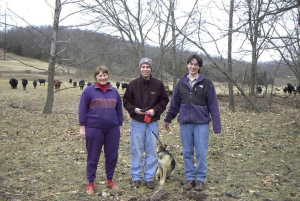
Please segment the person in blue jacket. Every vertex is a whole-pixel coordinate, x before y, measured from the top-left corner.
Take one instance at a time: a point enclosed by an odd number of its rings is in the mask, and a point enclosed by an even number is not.
[[[209,123],[212,119],[214,133],[221,133],[221,125],[219,107],[215,89],[212,82],[201,74],[201,70],[203,63],[202,59],[199,55],[193,54],[187,60],[187,68],[188,72],[182,77],[175,87],[171,101],[171,103],[164,120],[164,126],[167,131],[171,131],[169,125],[179,112],[178,120],[180,125],[181,142],[183,149],[185,180],[183,188],[188,191],[193,188],[198,191],[203,190],[207,175],[207,158],[209,135]],[[196,154],[196,163],[194,160],[194,151]]]
[[[91,194],[95,193],[95,180],[97,167],[102,147],[104,147],[105,165],[106,175],[107,179],[106,184],[108,188],[117,189],[118,187],[115,181],[113,181],[113,177],[118,157],[119,144],[120,138],[120,126],[122,126],[123,120],[123,111],[121,98],[116,88],[113,87],[109,82],[109,73],[107,69],[102,67],[98,67],[95,72],[94,76],[96,80],[95,84],[87,87],[83,92],[80,100],[79,111],[80,135],[86,139],[87,161],[87,178],[88,182],[87,189],[87,193]]]

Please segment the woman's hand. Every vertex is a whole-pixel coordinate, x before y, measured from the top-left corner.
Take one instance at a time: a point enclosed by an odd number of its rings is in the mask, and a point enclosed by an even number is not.
[[[86,135],[85,130],[85,126],[80,126],[80,137],[85,138]]]

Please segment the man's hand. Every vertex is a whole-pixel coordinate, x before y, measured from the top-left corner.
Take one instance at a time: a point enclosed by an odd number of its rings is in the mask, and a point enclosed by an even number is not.
[[[150,109],[146,111],[145,114],[152,116],[156,115],[155,114],[155,113],[154,109]]]
[[[169,133],[170,131],[170,125],[169,127],[170,123],[166,122],[164,122],[164,127]]]
[[[86,136],[85,130],[85,126],[80,126],[80,137],[85,138]]]
[[[136,114],[144,115],[145,113],[146,112],[141,112],[143,111],[139,108],[135,108],[135,110],[134,110]]]

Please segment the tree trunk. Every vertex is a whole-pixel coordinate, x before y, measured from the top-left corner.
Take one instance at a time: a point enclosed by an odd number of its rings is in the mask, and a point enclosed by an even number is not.
[[[175,0],[170,0],[172,1],[171,4],[171,15],[172,31],[172,58],[173,56],[172,61],[172,67],[174,73],[176,70],[176,64],[177,60],[176,51],[176,41],[175,24],[175,16],[174,12],[175,8]],[[175,89],[176,81],[177,80],[175,75],[173,75],[173,87],[172,91],[173,90]]]
[[[228,38],[228,72],[230,77],[232,78],[232,36],[233,20],[233,16],[234,0],[231,0],[230,3],[229,23]],[[228,80],[229,98],[229,110],[232,110],[230,111],[235,112],[235,106],[234,99],[233,86],[232,82],[229,80]]]
[[[55,6],[55,10],[53,26],[53,31],[51,41],[50,54],[48,70],[48,81],[47,96],[46,103],[44,107],[43,112],[44,114],[48,114],[52,113],[53,104],[54,100],[54,77],[55,73],[56,55],[56,46],[57,36],[59,25],[59,21],[61,10],[61,2],[60,0],[56,0]]]

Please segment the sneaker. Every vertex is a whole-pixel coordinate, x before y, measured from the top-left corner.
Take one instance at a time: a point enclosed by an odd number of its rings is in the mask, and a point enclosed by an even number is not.
[[[154,189],[155,188],[155,184],[154,181],[148,181],[150,182],[146,182],[146,187],[150,189]]]
[[[87,184],[87,188],[86,193],[89,194],[94,194],[95,192],[95,182],[89,182],[91,183]]]
[[[112,180],[107,180],[106,184],[108,188],[115,190],[119,189],[118,188],[118,185]]]
[[[132,187],[135,188],[139,188],[141,186],[142,182],[139,180],[133,180],[132,183]]]
[[[199,181],[196,181],[194,189],[197,191],[202,191],[204,188],[204,183]]]
[[[195,185],[195,181],[191,180],[192,181],[186,181],[184,185],[183,183],[183,189],[186,190],[191,190]]]

